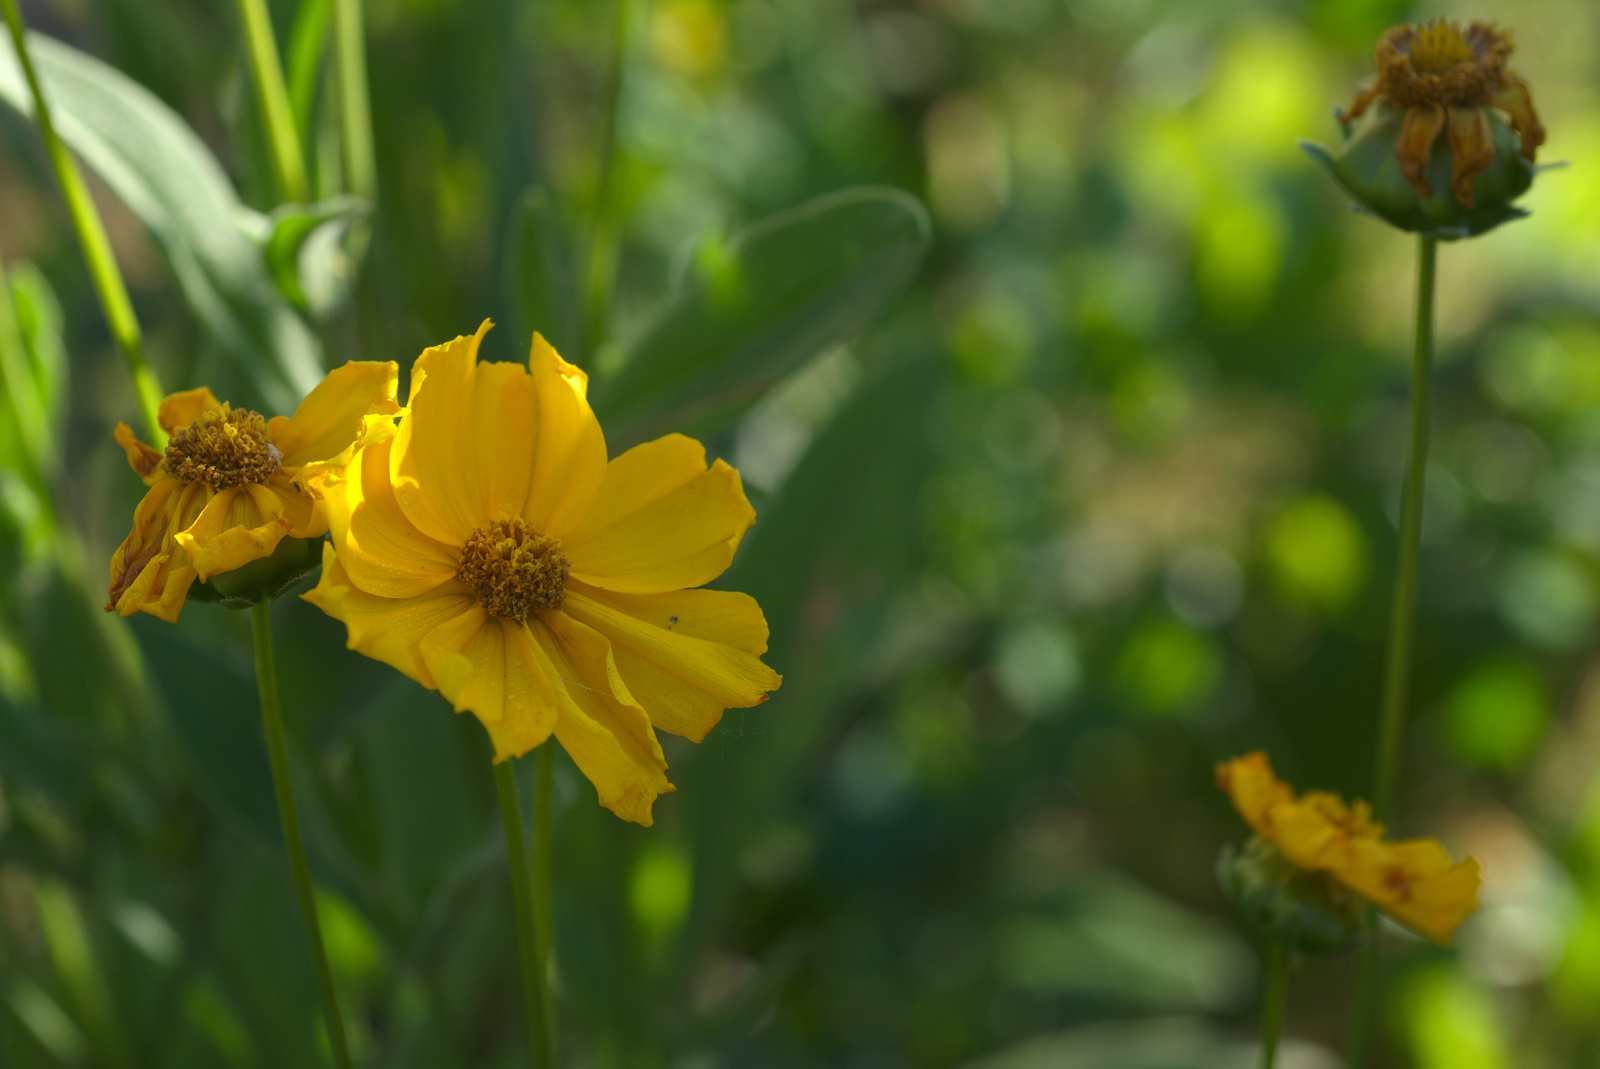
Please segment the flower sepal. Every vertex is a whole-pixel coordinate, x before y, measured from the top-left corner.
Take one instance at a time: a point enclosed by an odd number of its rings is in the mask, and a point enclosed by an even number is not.
[[[1378,100],[1358,119],[1335,150],[1303,139],[1299,146],[1354,199],[1356,208],[1380,218],[1400,229],[1448,241],[1477,235],[1530,213],[1511,203],[1531,186],[1537,167],[1521,154],[1521,138],[1501,116],[1487,109],[1485,115],[1494,150],[1492,162],[1471,179],[1473,208],[1463,208],[1452,190],[1453,162],[1450,139],[1440,136],[1433,142],[1424,175],[1432,192],[1423,194],[1403,172],[1395,150],[1405,123],[1405,112]]]
[[[1217,863],[1217,875],[1223,890],[1265,942],[1280,942],[1291,948],[1309,952],[1328,952],[1348,948],[1356,941],[1362,926],[1363,900],[1324,873],[1304,870],[1291,863],[1277,848],[1259,836],[1252,836],[1241,849],[1225,845]]]
[[[228,608],[244,609],[257,604],[269,603],[296,586],[321,564],[324,539],[283,537],[271,555],[250,561],[234,569],[216,574],[208,582],[195,581],[188,589],[187,600],[221,604]]]

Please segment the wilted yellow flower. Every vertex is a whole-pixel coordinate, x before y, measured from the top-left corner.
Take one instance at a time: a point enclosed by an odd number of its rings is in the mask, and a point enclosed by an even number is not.
[[[1408,23],[1388,30],[1375,49],[1376,78],[1339,117],[1345,140],[1333,150],[1305,141],[1301,146],[1365,208],[1399,228],[1445,239],[1476,235],[1528,213],[1512,204],[1533,183],[1535,155],[1545,138],[1527,83],[1505,65],[1512,48],[1509,33],[1476,21],[1463,32],[1456,23],[1440,19],[1419,28]]]
[[[694,589],[722,574],[754,517],[736,471],[719,460],[707,468],[701,444],[675,434],[636,447],[608,462],[602,431],[586,400],[587,377],[535,334],[528,365],[476,362],[486,321],[477,333],[425,351],[414,366],[409,406],[393,439],[362,447],[349,462],[323,465],[307,478],[326,503],[332,536],[319,585],[304,597],[347,624],[350,647],[391,665],[480,718],[493,743],[497,762],[522,754],[554,735],[597,789],[601,803],[626,819],[649,825],[656,795],[673,790],[654,727],[700,741],[728,708],[760,704],[782,679],[761,661],[769,631],[756,601],[741,593]]]
[[[1504,109],[1520,139],[1520,154],[1531,163],[1545,138],[1527,83],[1504,65],[1513,48],[1509,33],[1477,20],[1464,32],[1450,20],[1438,19],[1418,28],[1408,23],[1389,29],[1379,41],[1374,55],[1378,74],[1375,83],[1360,93],[1340,121],[1347,126],[1380,97],[1405,114],[1394,150],[1403,175],[1425,196],[1433,192],[1426,171],[1435,141],[1444,131],[1451,147],[1452,167],[1451,187],[1457,204],[1465,210],[1474,208],[1473,179],[1493,163],[1496,155],[1487,108]]]
[[[1275,778],[1266,753],[1258,751],[1217,765],[1217,785],[1229,794],[1236,809],[1261,839],[1273,845],[1290,863],[1306,871],[1324,873],[1400,922],[1440,944],[1447,944],[1462,920],[1476,909],[1481,870],[1474,857],[1453,864],[1443,845],[1434,839],[1383,840],[1383,826],[1372,821],[1369,807],[1361,800],[1349,806],[1336,794],[1314,790],[1298,797],[1291,788]]]
[[[132,467],[150,489],[135,510],[133,530],[111,559],[108,610],[127,616],[139,610],[176,622],[193,580],[207,580],[273,554],[284,538],[317,538],[327,531],[322,506],[299,483],[306,463],[328,460],[351,448],[373,414],[394,414],[398,366],[391,362],[350,362],[329,374],[300,404],[293,416],[271,418],[218,401],[207,387],[171,394],[159,406],[158,421],[171,437],[163,453],[138,440],[128,425],[119,423],[114,432]]]

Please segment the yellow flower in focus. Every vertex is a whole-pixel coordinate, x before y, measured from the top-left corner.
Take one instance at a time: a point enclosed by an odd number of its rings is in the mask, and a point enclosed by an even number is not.
[[[118,423],[114,436],[149,489],[135,511],[132,531],[112,557],[107,610],[126,616],[140,610],[175,623],[192,584],[272,555],[284,538],[317,538],[327,531],[321,504],[300,486],[301,469],[310,462],[329,460],[350,449],[374,416],[399,412],[395,401],[398,367],[391,362],[350,362],[329,374],[299,405],[294,415],[267,420],[253,411],[232,408],[203,387],[170,395],[160,404],[158,421],[171,437],[164,453],[138,440],[126,424]]]
[[[1442,132],[1449,138],[1452,159],[1451,188],[1457,205],[1469,211],[1475,207],[1473,180],[1493,164],[1496,152],[1487,108],[1504,110],[1520,140],[1520,154],[1531,163],[1545,138],[1527,83],[1504,65],[1513,48],[1509,34],[1485,22],[1473,22],[1464,33],[1454,22],[1438,19],[1418,28],[1408,23],[1389,29],[1375,47],[1376,82],[1359,94],[1340,122],[1347,127],[1380,98],[1404,114],[1394,153],[1404,176],[1424,196],[1432,195],[1432,187],[1426,172],[1435,141]]]
[[[554,734],[598,791],[600,802],[625,819],[649,826],[654,798],[672,789],[655,727],[700,742],[728,707],[756,706],[782,679],[761,661],[769,632],[758,605],[745,594],[695,589],[725,571],[753,517],[737,471],[719,460],[707,467],[701,444],[675,434],[636,447],[609,461],[600,427],[586,400],[587,377],[535,334],[528,365],[476,361],[487,320],[477,333],[424,351],[413,369],[409,406],[394,438],[363,447],[349,461],[321,465],[307,479],[327,507],[332,539],[319,585],[304,597],[347,625],[350,647],[393,666],[478,717],[489,733],[498,762],[525,753]]]
[[[1383,840],[1383,826],[1372,822],[1368,805],[1360,800],[1349,806],[1335,793],[1313,791],[1297,797],[1290,787],[1275,778],[1266,753],[1258,751],[1217,765],[1217,785],[1229,794],[1237,811],[1258,835],[1300,869],[1327,874],[1339,884],[1371,902],[1391,917],[1444,946],[1464,918],[1476,910],[1481,868],[1474,857],[1453,865],[1444,847],[1434,839]]]

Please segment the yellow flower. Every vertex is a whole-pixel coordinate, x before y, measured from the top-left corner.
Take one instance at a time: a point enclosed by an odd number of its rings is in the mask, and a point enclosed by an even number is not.
[[[1258,751],[1217,765],[1217,785],[1229,794],[1236,809],[1260,838],[1272,844],[1287,860],[1305,871],[1325,873],[1344,887],[1366,899],[1399,922],[1445,946],[1462,920],[1477,908],[1477,893],[1481,879],[1478,861],[1472,857],[1453,865],[1443,845],[1432,839],[1384,841],[1382,825],[1372,822],[1368,805],[1359,800],[1349,807],[1334,793],[1313,791],[1297,797],[1290,787],[1275,778],[1266,753]]]
[[[608,462],[601,430],[586,400],[587,377],[535,334],[527,365],[476,362],[487,320],[477,333],[425,351],[414,367],[409,405],[394,438],[361,448],[349,462],[323,465],[307,478],[327,506],[332,539],[317,588],[303,596],[348,626],[350,647],[393,666],[479,718],[490,735],[498,762],[527,752],[553,733],[597,789],[601,803],[625,819],[649,825],[654,798],[673,789],[654,727],[700,742],[727,708],[760,704],[782,679],[761,661],[769,631],[756,601],[744,594],[694,589],[722,574],[754,517],[736,471],[719,460],[708,468],[701,444],[676,434],[636,447]]]
[[[299,485],[305,464],[332,459],[353,446],[372,414],[394,413],[398,367],[391,362],[350,362],[329,374],[301,403],[293,416],[266,420],[255,412],[220,403],[207,387],[171,394],[159,406],[158,421],[171,437],[163,453],[138,440],[127,424],[118,423],[114,434],[134,470],[150,488],[136,509],[132,531],[111,559],[108,610],[127,616],[141,610],[175,623],[194,579],[207,580],[273,554],[284,537],[315,538],[326,532],[327,524],[321,505]]]
[[[1504,65],[1513,48],[1509,34],[1485,22],[1473,22],[1464,33],[1454,22],[1438,19],[1418,28],[1408,23],[1387,30],[1375,49],[1376,82],[1358,95],[1349,110],[1339,117],[1346,127],[1379,98],[1405,114],[1393,152],[1405,177],[1425,197],[1433,191],[1426,171],[1435,141],[1443,131],[1449,139],[1452,160],[1451,187],[1457,205],[1469,211],[1475,207],[1473,180],[1493,164],[1496,154],[1488,108],[1504,110],[1520,140],[1520,154],[1531,163],[1545,138],[1527,83]]]

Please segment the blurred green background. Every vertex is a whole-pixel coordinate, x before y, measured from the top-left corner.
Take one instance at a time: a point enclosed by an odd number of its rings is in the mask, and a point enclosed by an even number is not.
[[[1213,761],[1262,746],[1296,785],[1366,793],[1403,456],[1414,242],[1347,208],[1294,140],[1329,140],[1385,26],[1441,14],[1509,23],[1550,137],[1527,220],[1441,251],[1436,390],[1414,708],[1396,833],[1435,835],[1484,862],[1483,906],[1447,953],[1392,931],[1382,1064],[1442,1069],[1600,1065],[1600,183],[1600,7],[1577,0],[1439,8],[1370,0],[374,0],[366,6],[378,190],[373,211],[347,199],[326,31],[332,0],[271,0],[319,206],[282,210],[234,7],[195,0],[29,0],[31,27],[100,59],[155,95],[81,93],[76,106],[178,116],[199,135],[189,154],[115,121],[94,189],[167,390],[202,385],[271,415],[344,359],[400,360],[495,318],[485,357],[519,360],[535,328],[587,369],[612,448],[683,429],[740,468],[760,518],[721,585],[760,599],[784,687],[759,709],[732,711],[700,747],[664,736],[675,785],[647,830],[614,819],[564,756],[557,761],[557,961],[567,1064],[595,1068],[1200,1069],[1250,1065],[1258,998],[1258,958],[1211,875],[1218,849],[1245,832],[1210,780]],[[142,492],[109,431],[138,411],[33,127],[0,109],[0,242],[28,375],[7,380],[38,426],[0,423],[0,1062],[9,1067],[321,1065],[316,994],[278,838],[243,615],[190,603],[178,625],[101,614],[106,564]],[[511,913],[483,729],[388,668],[345,650],[341,626],[288,598],[273,609],[299,788],[331,951],[360,1061],[379,1067],[508,1066],[527,1063]],[[1290,990],[1289,1069],[1338,1066],[1355,962],[1347,955],[1301,962]]]

